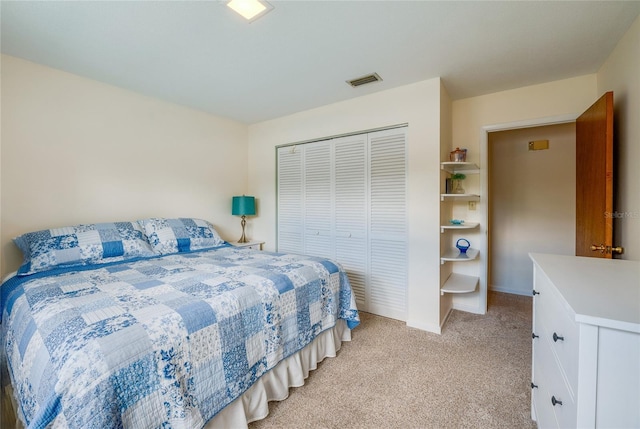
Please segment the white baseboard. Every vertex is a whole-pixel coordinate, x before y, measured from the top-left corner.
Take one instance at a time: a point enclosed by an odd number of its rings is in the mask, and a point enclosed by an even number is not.
[[[426,323],[414,321],[412,320],[407,320],[405,324],[409,327],[418,329],[438,334],[441,334],[441,326],[434,325]]]
[[[453,306],[450,306],[446,314],[441,323],[440,328],[442,328],[445,324],[447,321],[453,310]]]
[[[461,305],[454,302],[453,307],[453,309],[470,313],[479,314],[486,314],[483,310],[476,306]]]
[[[499,292],[518,295],[525,296],[532,296],[532,288],[528,290],[515,289],[511,289],[497,286],[491,285],[489,289],[489,291]]]

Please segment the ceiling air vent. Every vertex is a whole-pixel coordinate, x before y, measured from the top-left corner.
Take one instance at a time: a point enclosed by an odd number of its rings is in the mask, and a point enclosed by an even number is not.
[[[382,81],[382,79],[377,73],[373,73],[371,74],[347,81],[352,87],[356,87],[367,84],[375,82]]]

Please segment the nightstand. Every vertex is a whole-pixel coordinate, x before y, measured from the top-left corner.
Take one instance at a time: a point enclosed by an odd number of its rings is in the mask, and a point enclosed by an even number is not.
[[[235,247],[249,248],[250,249],[263,250],[263,244],[266,242],[262,241],[251,241],[244,243],[240,243],[236,241],[229,241],[229,243]]]

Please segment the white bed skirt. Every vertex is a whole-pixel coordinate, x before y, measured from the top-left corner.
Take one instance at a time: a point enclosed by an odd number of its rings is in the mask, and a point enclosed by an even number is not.
[[[230,404],[205,425],[204,429],[246,429],[251,422],[263,419],[269,414],[268,402],[285,400],[288,396],[290,387],[301,387],[311,371],[317,369],[317,364],[327,357],[335,357],[343,341],[351,341],[351,332],[346,325],[345,321],[340,319],[334,328],[326,331],[321,334],[311,343],[301,350],[282,361],[273,369],[264,375],[240,397]],[[22,429],[23,425],[14,416],[11,394],[7,394],[2,397],[2,427]]]

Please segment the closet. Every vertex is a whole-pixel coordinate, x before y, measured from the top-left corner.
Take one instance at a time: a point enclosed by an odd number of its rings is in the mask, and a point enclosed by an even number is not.
[[[277,249],[281,252],[291,252],[332,258],[341,264],[347,272],[359,309],[376,314],[406,321],[408,235],[407,230],[407,191],[406,126],[361,134],[357,134],[300,144],[277,147]]]

